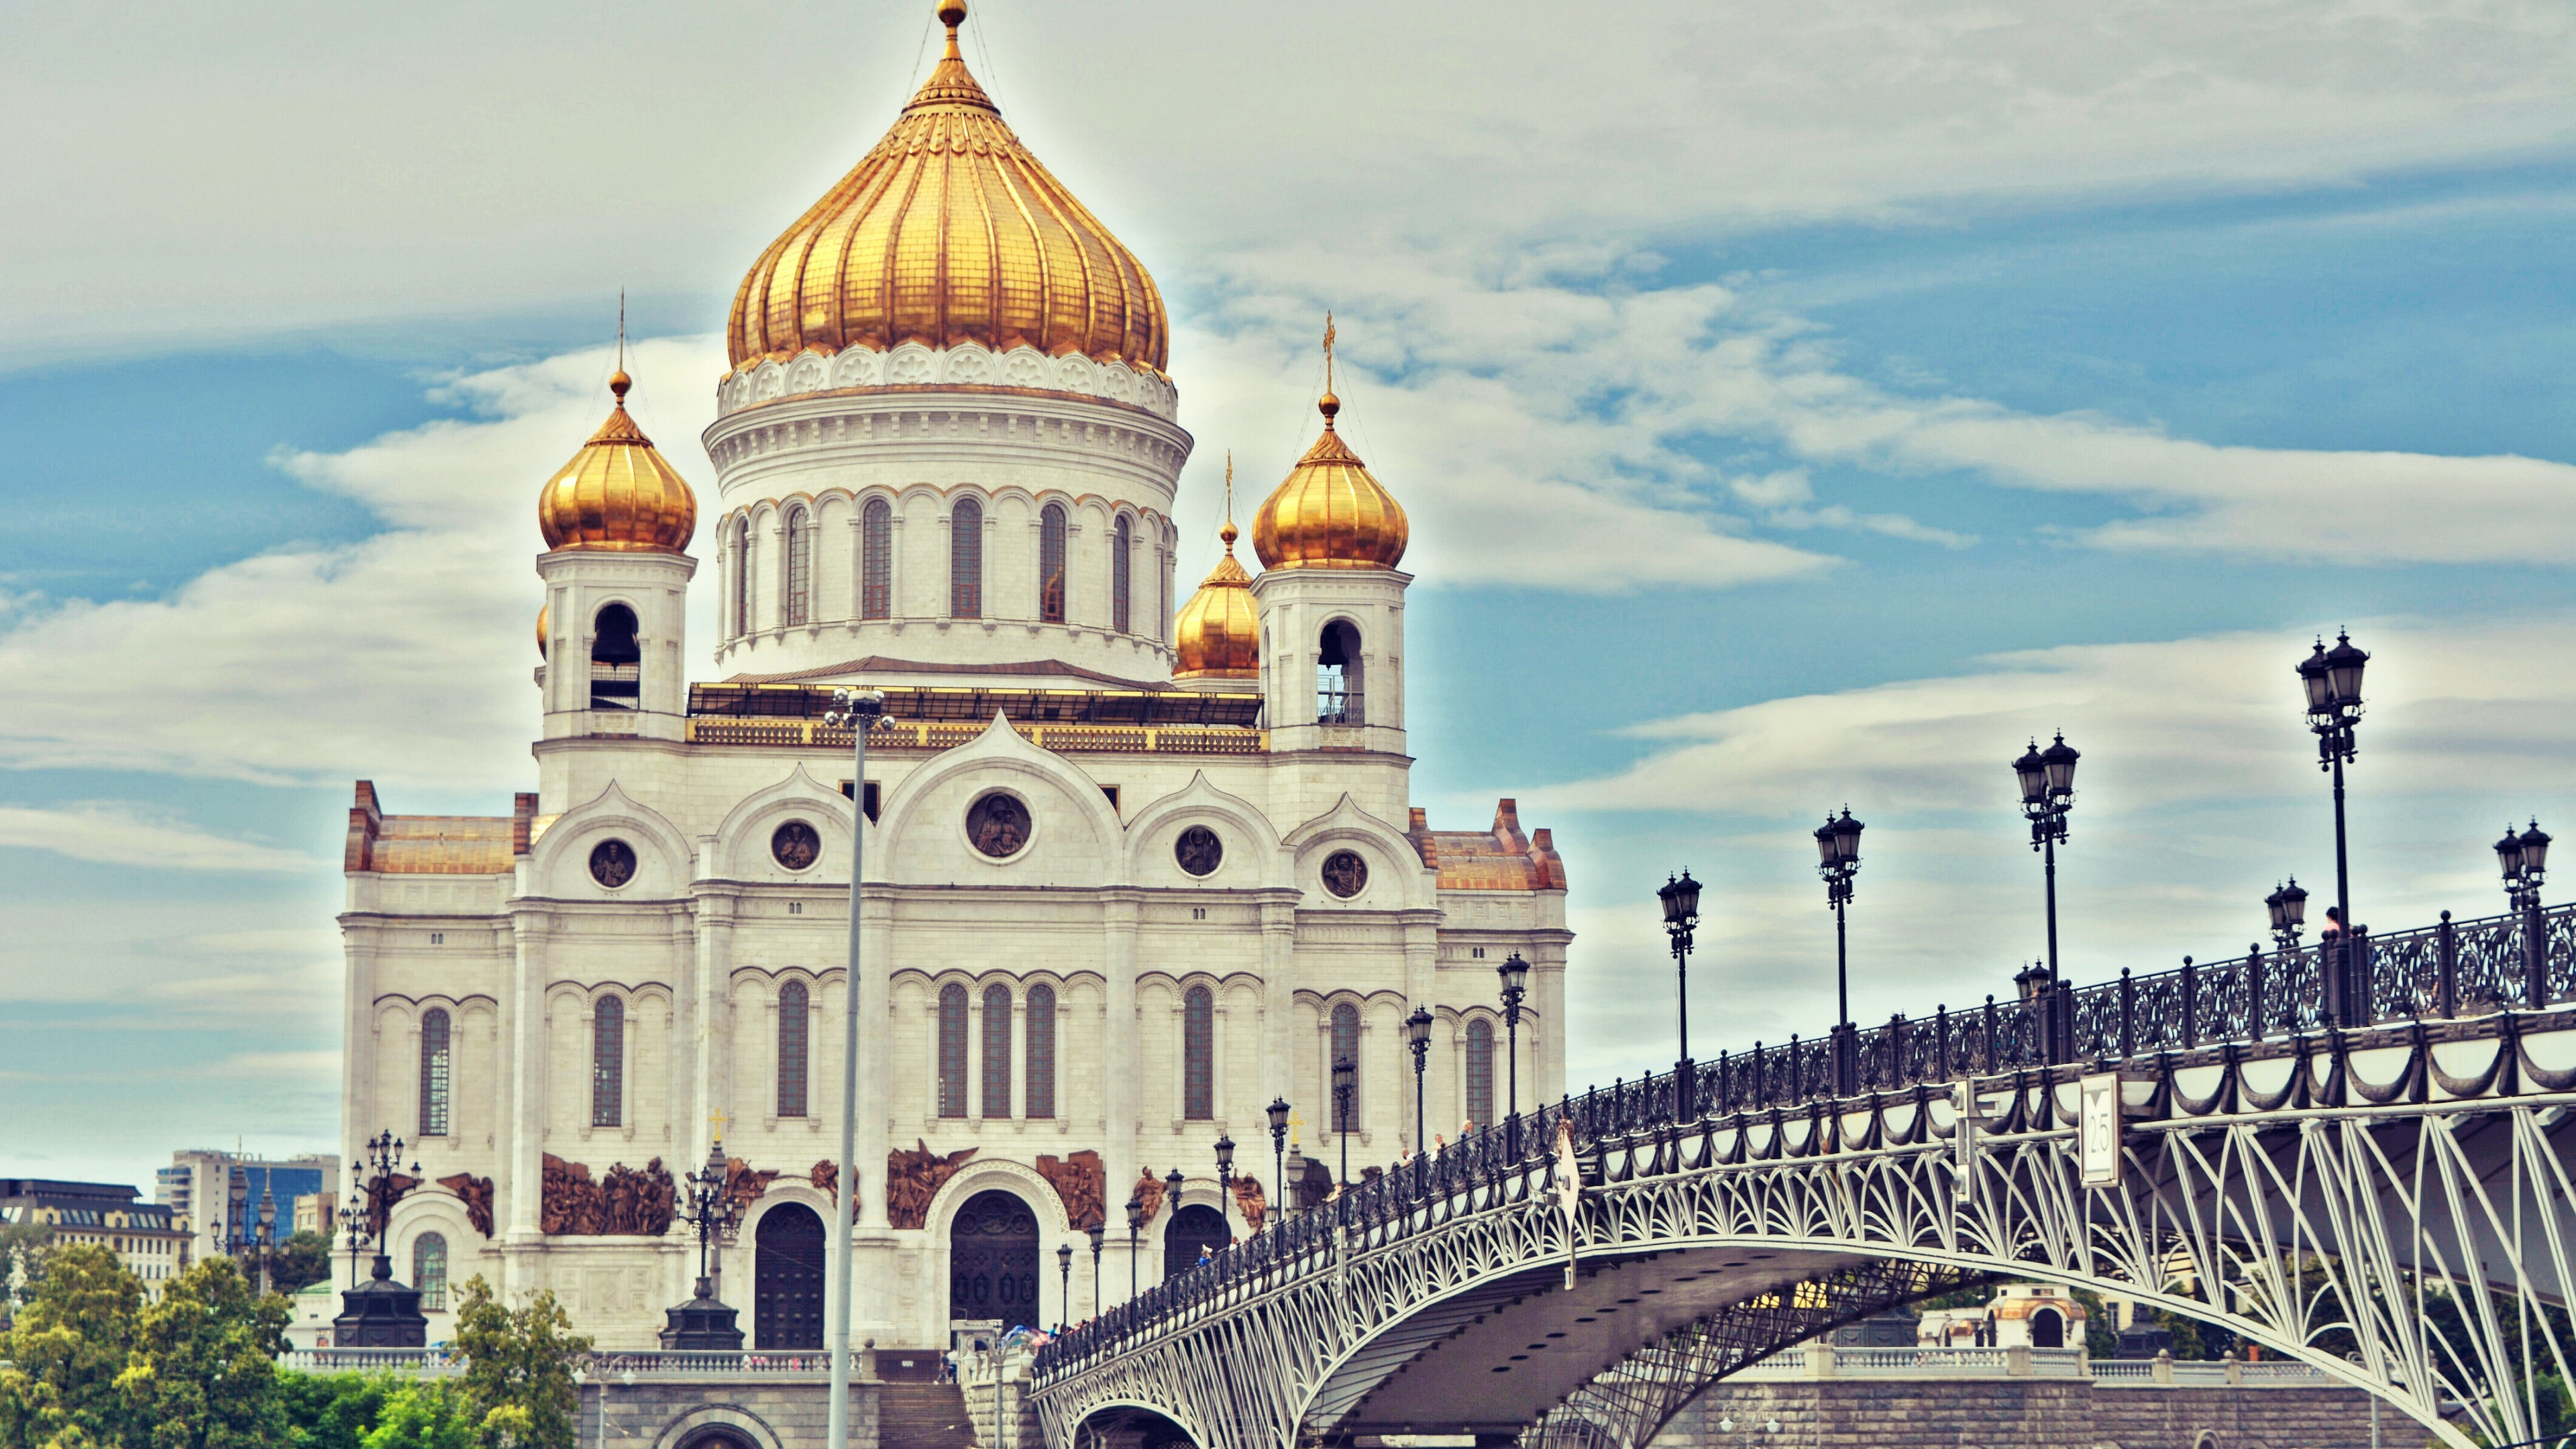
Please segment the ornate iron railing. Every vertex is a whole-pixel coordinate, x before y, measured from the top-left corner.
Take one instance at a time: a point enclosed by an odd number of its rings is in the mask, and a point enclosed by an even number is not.
[[[1821,1112],[1826,1102],[2055,1065],[2112,1064],[2126,1058],[2395,1022],[2485,1015],[2576,1000],[2576,904],[2458,923],[2446,911],[2437,925],[2383,936],[2366,935],[2204,963],[2186,957],[2181,968],[2085,987],[2041,984],[2026,998],[1907,1018],[1852,1032],[1845,1063],[1837,1060],[1837,1033],[1768,1045],[1567,1097],[1386,1169],[1318,1206],[1276,1216],[1259,1232],[1042,1347],[1034,1364],[1040,1378],[1072,1372],[1145,1334],[1206,1318],[1377,1246],[1552,1189],[1558,1124],[1568,1123],[1587,1175],[1614,1152],[1636,1160],[1679,1151],[1681,1138],[1743,1113]]]

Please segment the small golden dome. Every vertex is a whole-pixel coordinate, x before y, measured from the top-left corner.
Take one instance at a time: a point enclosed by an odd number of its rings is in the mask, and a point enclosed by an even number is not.
[[[1325,420],[1323,432],[1257,512],[1252,535],[1255,550],[1265,568],[1394,568],[1402,558],[1410,536],[1405,511],[1336,433],[1334,419],[1341,404],[1328,389],[1318,404]]]
[[[1225,551],[1223,558],[1176,617],[1174,638],[1178,663],[1174,678],[1255,679],[1259,677],[1259,624],[1248,575],[1232,554],[1239,533],[1232,520],[1232,462],[1229,454],[1227,482],[1227,519],[1220,534]]]
[[[610,417],[542,490],[538,507],[541,530],[549,549],[682,552],[694,534],[697,506],[690,487],[654,447],[625,409],[624,398],[632,383],[621,368],[610,380],[617,404]]]
[[[957,41],[965,4],[946,0],[937,11],[948,32],[946,54],[879,144],[761,255],[739,287],[728,321],[729,358],[736,371],[764,360],[856,346],[884,350],[912,340],[939,349],[970,341],[1001,352],[1025,344],[1051,356],[1078,353],[1160,371],[1166,363],[1169,323],[1161,297],[1141,263],[1024,148],[965,66]]]
[[[545,659],[549,652],[549,614],[550,606],[541,604],[536,620],[536,639],[541,659]]]

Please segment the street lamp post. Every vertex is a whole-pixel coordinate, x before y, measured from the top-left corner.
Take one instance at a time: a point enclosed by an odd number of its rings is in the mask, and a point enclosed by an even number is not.
[[[838,1266],[832,1306],[826,1442],[838,1449],[847,1443],[850,1412],[851,1332],[854,1266],[852,1252],[853,1218],[859,1183],[856,1156],[861,1006],[862,867],[866,813],[866,766],[868,735],[883,719],[884,695],[864,688],[842,688],[834,691],[835,709],[824,716],[826,726],[850,729],[853,741],[854,771],[852,781],[853,828],[844,1001],[841,1110],[838,1177],[830,1260]]]
[[[1293,1204],[1284,1173],[1284,1147],[1292,1108],[1283,1097],[1276,1097],[1266,1110],[1268,1127],[1274,1143],[1274,1188],[1278,1195],[1272,1211],[1287,1212]]]
[[[2533,820],[2527,833],[2517,836],[2510,823],[2495,846],[2510,907],[2520,915],[2526,968],[2525,1004],[2535,1009],[2546,1002],[2546,947],[2541,909],[2541,893],[2550,838]]]
[[[1105,1223],[1095,1223],[1086,1229],[1094,1273],[1094,1317],[1098,1316],[1104,1309],[1101,1275],[1101,1263],[1105,1238]]]
[[[1412,1056],[1416,1083],[1416,1127],[1414,1148],[1417,1159],[1426,1158],[1428,1153],[1428,1139],[1426,1134],[1425,1085],[1427,1058],[1434,1019],[1426,1006],[1419,1004],[1405,1020],[1408,1046]]]
[[[719,1302],[713,1290],[713,1255],[719,1252],[724,1239],[740,1223],[742,1200],[728,1192],[729,1167],[719,1139],[711,1139],[708,1157],[699,1169],[685,1175],[681,1182],[680,1220],[688,1224],[696,1237],[700,1261],[692,1300],[666,1311],[666,1327],[659,1335],[665,1350],[730,1351],[741,1348],[743,1335],[736,1325],[737,1311]]]
[[[1170,1227],[1177,1224],[1186,1179],[1176,1166],[1165,1177],[1165,1197],[1170,1215],[1167,1225],[1165,1250],[1166,1260],[1162,1266],[1166,1281],[1174,1275],[1175,1268],[1168,1260],[1171,1238]],[[1183,1268],[1190,1266],[1184,1263]]]
[[[1232,1185],[1234,1156],[1237,1146],[1229,1134],[1222,1134],[1213,1146],[1219,1174],[1220,1190],[1219,1215],[1230,1218],[1238,1210]]]
[[[1060,1306],[1058,1332],[1062,1333],[1069,1327],[1071,1315],[1070,1294],[1070,1275],[1074,1253],[1072,1245],[1068,1242],[1059,1245],[1057,1252],[1060,1270]]]
[[[1351,1125],[1352,1103],[1356,1085],[1356,1063],[1347,1056],[1335,1059],[1332,1068],[1332,1089],[1335,1105],[1335,1125],[1340,1151],[1340,1183],[1345,1188],[1349,1186],[1348,1152],[1348,1136]]]
[[[1139,1237],[1145,1218],[1145,1208],[1140,1196],[1132,1196],[1125,1205],[1130,1241],[1130,1257],[1131,1279],[1130,1302],[1136,1297],[1139,1290],[1137,1262]]]
[[[264,1180],[256,1223],[257,1232],[255,1241],[258,1266],[258,1291],[264,1297],[271,1291],[271,1272],[273,1233],[276,1216],[276,1206],[271,1183]]]
[[[1846,909],[1852,898],[1859,863],[1859,843],[1864,827],[1846,806],[1839,819],[1828,813],[1825,823],[1812,834],[1820,853],[1819,869],[1827,887],[1829,908],[1835,913],[1837,933],[1837,984],[1838,1018],[1834,1059],[1837,1095],[1850,1095],[1858,1090],[1856,1034],[1848,1005]]]
[[[350,1286],[353,1290],[357,1285],[357,1257],[366,1240],[365,1226],[366,1215],[354,1187],[348,1202],[337,1211],[336,1220],[346,1243],[350,1259]]]
[[[2073,801],[2072,782],[2080,753],[2066,744],[2060,731],[2051,746],[2043,752],[2033,741],[2026,753],[2012,764],[2019,781],[2024,815],[2031,825],[2033,850],[2044,855],[2047,967],[2052,982],[2060,978],[2054,882],[2054,846],[2067,840],[2066,816]]]
[[[1506,1151],[1515,1160],[1518,1154],[1517,1065],[1517,1028],[1527,990],[1528,963],[1515,951],[1497,969],[1507,1030],[1508,1109]]]
[[[1687,1021],[1687,963],[1692,947],[1701,887],[1686,870],[1677,878],[1668,878],[1668,884],[1658,892],[1676,966],[1678,1049],[1676,1081],[1685,1085],[1690,1079]],[[1692,1115],[1688,1101],[1676,1104],[1682,1116]]]
[[[2296,976],[2301,962],[2298,939],[2303,928],[2305,904],[2309,894],[2292,877],[2264,899],[2276,946],[2276,960],[2284,974],[2281,989],[2283,999],[2293,1004],[2288,1019],[2293,1030],[2297,1029],[2296,1006],[2298,995]]]
[[[2350,1000],[2354,986],[2350,942],[2354,924],[2350,897],[2346,830],[2344,766],[2356,759],[2355,729],[2364,711],[2361,689],[2368,654],[2350,643],[2348,633],[2339,632],[2338,644],[2329,651],[2319,638],[2311,655],[2296,666],[2305,693],[2308,724],[2318,738],[2320,769],[2331,773],[2335,823],[2337,884],[2336,937],[2338,962],[2329,978],[2327,1006],[2337,1025],[2364,1025],[2368,1007]]]

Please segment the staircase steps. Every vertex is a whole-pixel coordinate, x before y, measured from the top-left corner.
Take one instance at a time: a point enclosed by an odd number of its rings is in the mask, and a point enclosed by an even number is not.
[[[879,1392],[879,1443],[882,1449],[968,1449],[977,1442],[960,1386],[948,1383],[889,1382],[884,1383]]]

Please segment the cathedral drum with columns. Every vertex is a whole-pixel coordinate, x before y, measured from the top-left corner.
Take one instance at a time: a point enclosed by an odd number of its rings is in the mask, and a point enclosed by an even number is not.
[[[550,1288],[604,1348],[648,1348],[698,1271],[677,1181],[719,1152],[742,1213],[718,1283],[759,1351],[823,1345],[836,1192],[853,1192],[857,1332],[888,1350],[945,1348],[957,1323],[1077,1321],[1261,1224],[1282,1199],[1264,1109],[1284,1097],[1307,1155],[1359,1169],[1417,1149],[1406,1016],[1427,1007],[1430,1130],[1449,1134],[1509,1111],[1496,968],[1517,953],[1531,966],[1518,1047],[1524,1105],[1562,1091],[1566,874],[1545,830],[1525,833],[1506,799],[1486,830],[1436,831],[1410,802],[1404,714],[1405,513],[1337,431],[1329,377],[1316,438],[1251,520],[1257,576],[1238,563],[1230,517],[1216,570],[1175,609],[1174,490],[1193,441],[1177,424],[1165,307],[1145,267],[1024,148],[960,58],[952,0],[947,53],[880,143],[757,260],[734,296],[717,420],[703,436],[722,506],[702,535],[692,487],[626,412],[623,370],[606,422],[540,490],[537,788],[492,818],[389,815],[361,781],[346,838],[344,1155],[383,1129],[409,1140],[422,1172],[385,1232],[396,1272],[442,1308],[448,1286],[478,1273],[510,1297]],[[860,1000],[857,1181],[837,1180],[845,992]],[[692,583],[719,591],[718,683],[685,682],[684,605]],[[882,690],[888,716],[854,781],[849,733],[826,721],[835,686]],[[860,979],[846,973],[851,830],[865,831]],[[1213,1148],[1240,1142],[1233,1192],[1221,1192]],[[1347,1114],[1334,1109],[1333,1063],[1357,1064]],[[1132,1195],[1152,1214],[1131,1258],[1124,1205]],[[1057,1249],[1076,1248],[1068,1305]]]

